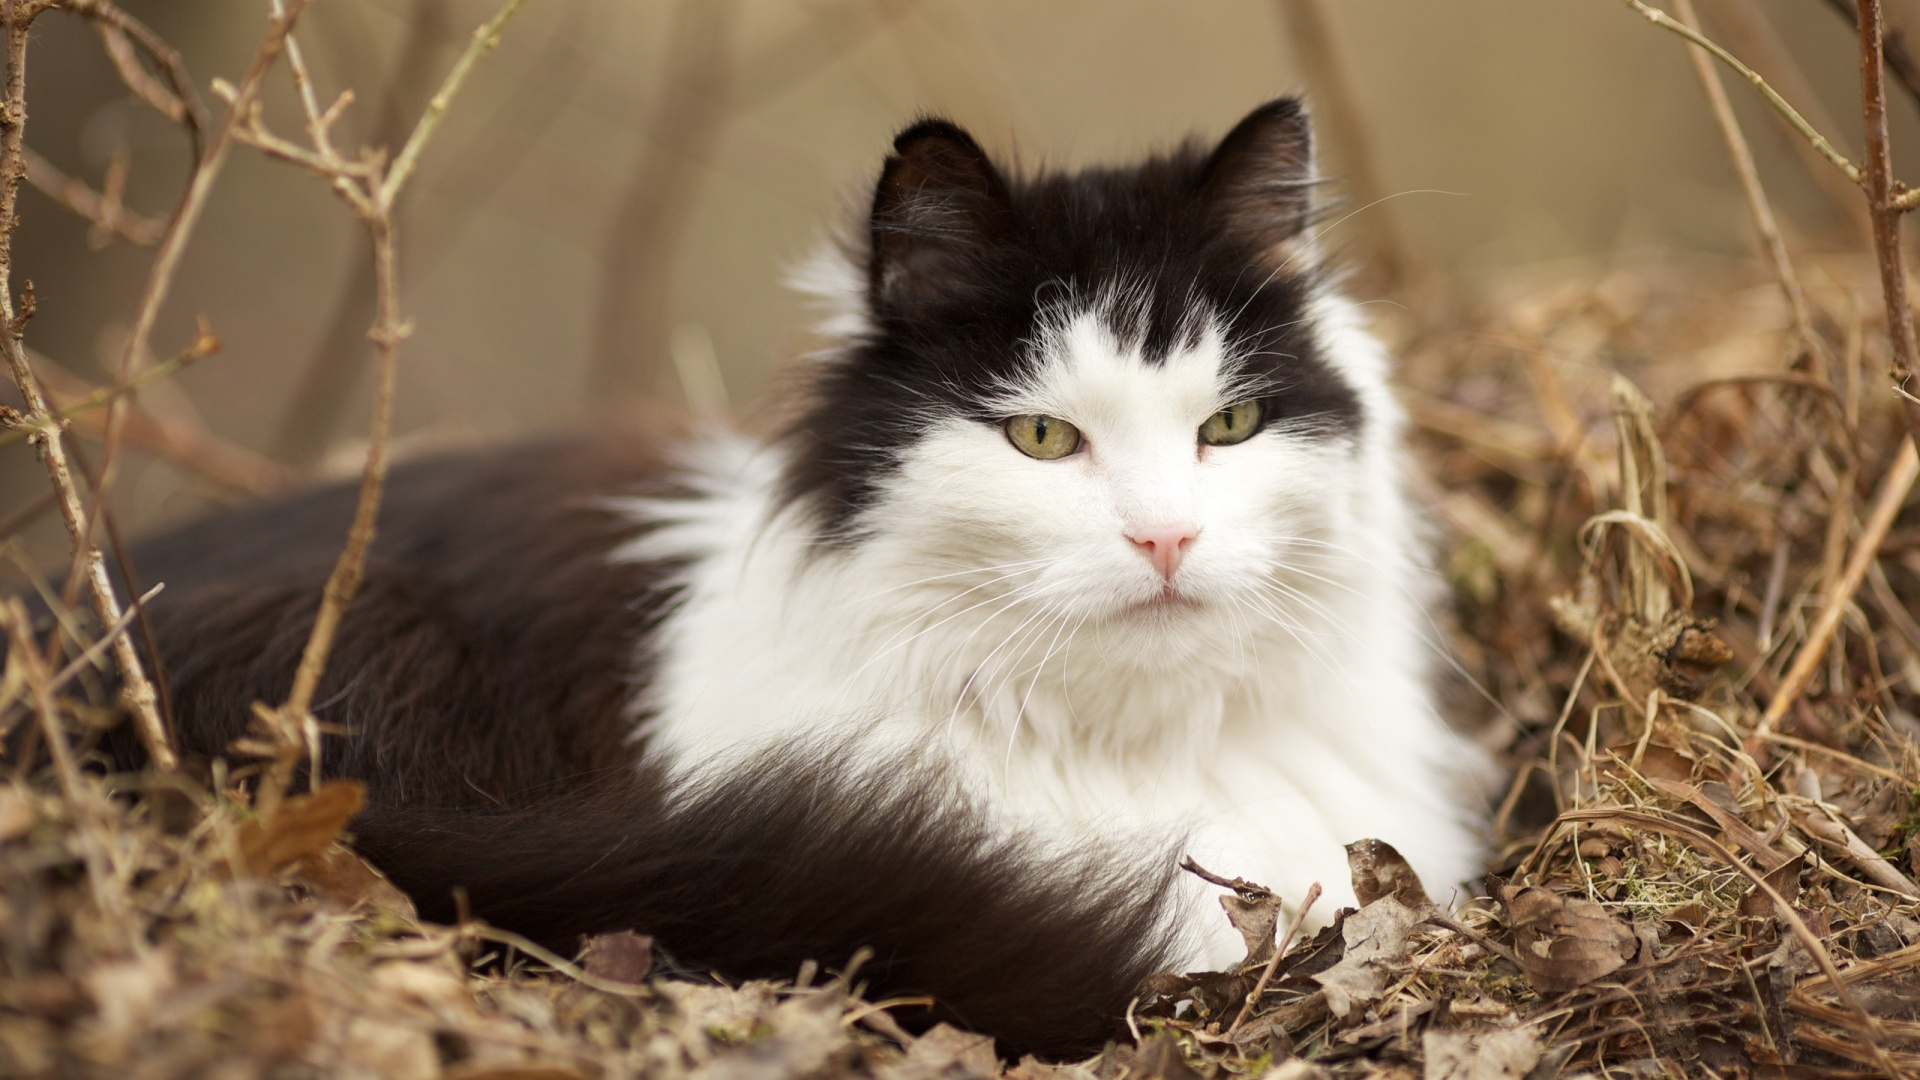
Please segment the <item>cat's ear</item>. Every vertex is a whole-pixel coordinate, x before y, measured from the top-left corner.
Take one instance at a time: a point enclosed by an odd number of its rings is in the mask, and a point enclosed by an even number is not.
[[[1297,265],[1308,252],[1310,238],[1307,230],[1314,213],[1313,189],[1315,185],[1310,122],[1299,99],[1290,97],[1273,100],[1253,111],[1228,133],[1211,154],[1201,175],[1201,196],[1227,233],[1251,240],[1275,266]]]
[[[936,296],[951,289],[953,275],[981,250],[1005,237],[1011,224],[1011,205],[1006,183],[977,142],[961,128],[945,120],[929,119],[916,124],[897,136],[875,191],[870,218],[869,296],[876,308],[886,308]]]

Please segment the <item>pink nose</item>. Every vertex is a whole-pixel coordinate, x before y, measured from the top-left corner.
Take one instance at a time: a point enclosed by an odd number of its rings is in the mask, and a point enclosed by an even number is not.
[[[1163,580],[1170,582],[1179,566],[1186,548],[1196,536],[1199,530],[1197,526],[1181,524],[1144,527],[1131,529],[1127,533],[1128,538],[1146,554]]]

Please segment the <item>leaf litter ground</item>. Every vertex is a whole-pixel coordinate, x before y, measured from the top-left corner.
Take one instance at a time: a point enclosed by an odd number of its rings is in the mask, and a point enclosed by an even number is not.
[[[1360,906],[1313,934],[1298,931],[1306,899],[1221,877],[1223,910],[1250,942],[1236,971],[1158,976],[1141,989],[1125,1036],[1085,1063],[999,1062],[986,1039],[947,1028],[909,1036],[883,1003],[862,1000],[858,970],[735,987],[659,974],[649,941],[633,933],[596,938],[577,959],[546,955],[482,924],[433,927],[339,842],[360,793],[334,784],[257,816],[230,777],[102,776],[73,761],[9,779],[0,798],[0,1075],[60,1077],[366,1077],[513,1080],[619,1077],[1091,1080],[1384,1077],[1471,1080],[1570,1077],[1920,1077],[1920,721],[1920,513],[1894,518],[1807,682],[1791,669],[1844,582],[1899,439],[1870,265],[1836,257],[1817,266],[1818,341],[1802,342],[1774,288],[1747,264],[1650,257],[1542,268],[1389,315],[1425,473],[1420,494],[1445,526],[1436,624],[1457,667],[1449,710],[1511,767],[1491,816],[1497,852],[1479,897],[1431,896],[1390,846],[1362,841],[1349,849]],[[84,674],[38,671],[14,649],[0,684],[5,722],[78,741],[112,719]],[[24,617],[13,607],[3,621],[17,641]]]

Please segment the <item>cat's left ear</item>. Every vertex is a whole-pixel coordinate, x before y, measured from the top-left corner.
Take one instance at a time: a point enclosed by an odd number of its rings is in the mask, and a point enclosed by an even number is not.
[[[965,130],[943,119],[923,120],[898,135],[876,188],[870,218],[869,299],[878,310],[930,299],[951,291],[955,278],[973,257],[1004,238],[1011,228],[1011,199],[1004,179],[975,140]]]
[[[1307,229],[1315,210],[1312,195],[1315,184],[1310,121],[1299,99],[1288,97],[1271,101],[1248,114],[1213,150],[1202,173],[1200,194],[1227,233],[1251,240],[1275,266],[1300,265],[1311,244]]]

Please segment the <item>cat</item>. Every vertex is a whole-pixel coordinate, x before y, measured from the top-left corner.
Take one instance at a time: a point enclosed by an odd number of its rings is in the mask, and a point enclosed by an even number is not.
[[[352,824],[356,846],[436,919],[453,918],[456,888],[476,915],[567,952],[586,934],[633,927],[685,967],[738,978],[790,976],[806,960],[840,966],[870,947],[859,976],[875,994],[932,994],[925,1014],[994,1034],[1005,1053],[1084,1054],[1112,1035],[1139,980],[1157,970],[1231,965],[1244,951],[1207,885],[1175,869],[1180,856],[1273,887],[1291,904],[1318,882],[1317,920],[1352,899],[1342,844],[1371,836],[1393,843],[1442,895],[1481,868],[1481,758],[1435,711],[1420,530],[1401,488],[1405,454],[1384,351],[1319,260],[1309,120],[1294,98],[1257,108],[1211,148],[1192,143],[1123,167],[1013,174],[950,121],[922,119],[896,138],[861,228],[807,265],[799,283],[825,305],[826,349],[807,360],[785,433],[768,440],[671,421],[420,460],[395,469],[370,561],[317,698],[325,775],[365,781],[369,806]],[[140,579],[166,583],[150,617],[182,749],[212,758],[244,732],[251,702],[283,699],[356,494],[346,485],[277,498],[187,524],[136,547]],[[128,765],[139,755],[122,732],[113,745]]]

